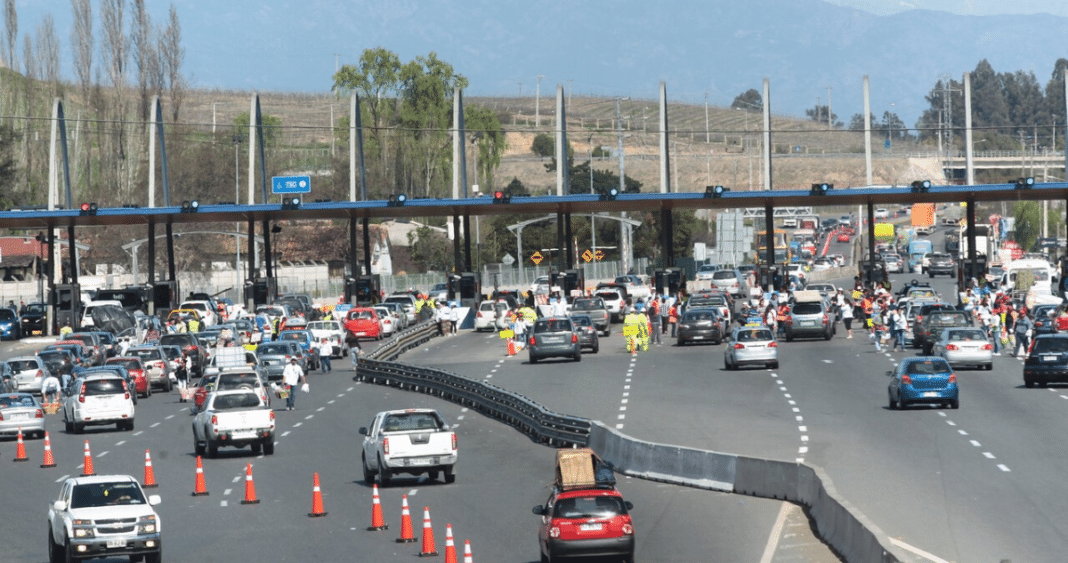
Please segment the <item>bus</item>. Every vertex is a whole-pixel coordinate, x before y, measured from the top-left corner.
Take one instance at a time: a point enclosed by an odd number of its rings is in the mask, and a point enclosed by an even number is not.
[[[780,264],[789,263],[792,257],[792,253],[788,242],[789,232],[781,229],[775,229],[772,231],[775,263]],[[767,257],[765,252],[767,236],[767,231],[763,230],[757,230],[754,234],[755,241],[753,254],[754,262],[760,264],[767,263]]]

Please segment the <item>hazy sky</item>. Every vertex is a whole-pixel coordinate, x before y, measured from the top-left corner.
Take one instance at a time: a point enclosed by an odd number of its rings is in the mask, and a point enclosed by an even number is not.
[[[853,7],[881,15],[891,14],[912,9],[924,9],[942,11],[963,15],[999,15],[1012,14],[1021,15],[1047,13],[1068,17],[1068,3],[1063,0],[1016,0],[1009,2],[1002,0],[825,0],[834,4]]]

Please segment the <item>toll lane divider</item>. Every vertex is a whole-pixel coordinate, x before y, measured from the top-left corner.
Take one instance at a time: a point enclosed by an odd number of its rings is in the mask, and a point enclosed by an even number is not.
[[[426,322],[403,331],[375,350],[361,357],[354,380],[394,387],[435,396],[464,406],[509,425],[540,443],[555,447],[589,446],[618,473],[661,482],[792,502],[805,506],[821,538],[848,563],[897,563],[907,560],[890,544],[886,535],[854,507],[837,494],[829,477],[822,469],[799,463],[757,458],[637,440],[608,427],[603,422],[551,412],[530,399],[485,382],[477,381],[439,369],[408,365],[393,361],[405,351],[425,343],[437,335],[436,323]]]

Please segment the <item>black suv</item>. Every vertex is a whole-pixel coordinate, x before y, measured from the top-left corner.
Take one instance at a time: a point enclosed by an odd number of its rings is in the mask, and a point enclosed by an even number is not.
[[[182,333],[166,334],[161,336],[159,342],[160,346],[172,345],[179,346],[183,351],[191,354],[193,364],[191,377],[194,376],[199,377],[203,375],[207,362],[207,355],[206,351],[194,333]]]
[[[956,278],[956,265],[951,255],[947,253],[932,253],[928,255],[929,263],[927,267],[927,272],[930,278],[934,278],[937,275],[948,275],[952,278]]]
[[[924,316],[923,320],[918,323],[919,329],[914,334],[914,344],[922,347],[924,355],[932,355],[933,346],[945,328],[973,326],[971,315],[969,312],[947,309],[941,309]]]
[[[1068,383],[1068,334],[1049,334],[1035,337],[1024,364],[1023,376],[1025,387],[1032,388],[1037,384],[1044,387],[1049,383]]]
[[[48,306],[46,303],[31,303],[22,307],[19,313],[21,329],[23,335],[44,334],[46,318]]]

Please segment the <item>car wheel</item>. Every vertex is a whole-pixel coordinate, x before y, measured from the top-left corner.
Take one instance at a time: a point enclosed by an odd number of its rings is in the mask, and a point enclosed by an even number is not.
[[[214,459],[218,457],[218,445],[214,442],[208,440],[207,449],[208,457]]]
[[[78,434],[82,434],[84,432],[85,426],[84,424],[74,423],[73,426],[74,433]]]
[[[599,352],[599,345],[600,344],[596,345],[592,348],[592,353],[596,354],[597,353]]]
[[[61,547],[55,543],[51,526],[49,526],[48,529],[48,552],[47,550],[49,563],[61,563]]]
[[[454,467],[449,467],[444,469],[444,479],[445,483],[450,484],[455,483],[456,477],[454,470]]]
[[[573,359],[575,362],[579,362],[582,360],[582,356],[580,352],[576,352],[578,353],[574,354]]]
[[[931,272],[929,272],[929,278],[933,279],[935,276],[935,274]]]
[[[360,456],[363,463],[363,482],[369,485],[373,485],[375,482],[375,472],[367,468],[367,457]]]
[[[992,363],[991,363],[984,365],[984,369],[987,371],[991,371],[993,366]]]
[[[530,355],[529,358],[529,363],[531,364],[535,364],[537,363],[537,359],[534,355]]]
[[[726,370],[730,370],[731,368],[731,366],[726,357],[724,357],[724,369]]]
[[[170,393],[173,389],[173,383],[168,376],[166,379],[165,390],[165,392]]]
[[[779,369],[779,363],[780,362],[776,361],[771,364],[771,369]]]
[[[824,336],[825,341],[826,340],[830,340],[832,338],[833,334],[830,332],[826,332]]]
[[[955,273],[952,272],[949,274],[952,280],[953,279],[955,278]]]
[[[792,342],[794,338],[792,334],[788,333],[786,335],[786,341],[788,342]]]
[[[888,393],[888,408],[891,410],[897,410],[898,408],[898,403],[894,400],[892,395]]]
[[[196,440],[194,433],[194,450],[196,455],[201,457],[206,454],[206,449],[204,445],[200,441]]]
[[[1024,383],[1027,388],[1033,388],[1035,385],[1035,381],[1026,379],[1025,378]]]
[[[385,467],[385,465],[380,462],[380,468],[378,472],[379,482],[380,486],[384,488],[388,487],[390,484],[392,476],[390,470]]]
[[[64,558],[62,559],[67,563],[75,563],[81,560],[74,556],[74,551],[68,540],[64,545],[62,549]]]
[[[161,563],[162,559],[162,553],[161,548],[155,552],[149,553],[145,555],[144,559],[145,563]]]
[[[269,456],[274,455],[275,449],[275,444],[272,437],[265,438],[262,444],[262,449],[264,454]]]
[[[64,417],[64,428],[65,432],[69,433],[73,433],[74,429],[74,425]]]
[[[959,399],[956,399],[950,402],[950,408],[953,409],[959,409]]]
[[[255,442],[250,445],[252,453],[256,455],[260,454],[262,450],[262,444],[257,442]]]

